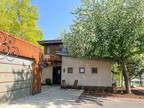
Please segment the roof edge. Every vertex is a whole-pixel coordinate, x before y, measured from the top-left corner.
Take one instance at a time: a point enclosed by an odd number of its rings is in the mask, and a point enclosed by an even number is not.
[[[89,58],[83,57],[73,56],[63,53],[58,53],[58,55],[65,57],[77,58],[89,60],[100,60],[105,61],[114,62],[116,61],[112,58],[108,57],[97,57]]]
[[[53,40],[42,40],[37,42],[41,45],[45,45],[56,44],[62,44],[63,43],[61,39],[57,39]]]

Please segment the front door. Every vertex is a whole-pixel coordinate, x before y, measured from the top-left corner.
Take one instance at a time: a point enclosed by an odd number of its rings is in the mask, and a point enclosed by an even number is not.
[[[61,82],[61,67],[59,66],[57,67],[53,67],[53,84],[60,84]]]

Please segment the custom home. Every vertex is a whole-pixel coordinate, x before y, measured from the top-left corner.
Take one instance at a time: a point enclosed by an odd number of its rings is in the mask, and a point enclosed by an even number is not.
[[[111,88],[112,86],[111,70],[112,60],[108,59],[101,58],[95,59],[90,59],[92,60],[87,59],[77,58],[69,56],[66,50],[62,47],[63,45],[62,41],[60,40],[53,40],[39,41],[39,44],[44,46],[44,56],[42,50],[34,45],[26,41],[17,38],[5,32],[1,31],[0,32],[0,103],[6,102],[11,100],[30,95],[33,95],[41,92],[41,83],[44,84],[58,84],[62,87],[102,87]]]
[[[45,68],[43,68],[42,75],[42,83],[45,84],[48,79],[51,83],[52,84],[60,84],[67,87],[68,86],[72,86],[76,84],[79,87],[112,87],[112,76],[111,69],[113,61],[110,59],[103,58],[87,59],[73,57],[69,56],[67,52],[62,46],[62,44],[63,44],[61,40],[48,40],[44,41],[39,41],[39,44],[44,46],[44,60]]]

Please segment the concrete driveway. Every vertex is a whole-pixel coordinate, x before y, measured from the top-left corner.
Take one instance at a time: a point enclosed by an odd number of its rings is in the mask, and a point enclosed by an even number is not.
[[[70,90],[60,89],[60,87],[59,86],[55,86],[53,87],[47,87],[43,88],[43,89],[42,93],[32,96],[30,96],[19,99],[16,100],[7,105],[6,104],[2,105],[0,105],[0,108],[71,108],[72,106],[73,105],[77,103],[75,102],[81,94],[82,92],[82,90]]]
[[[108,98],[98,98],[90,96],[80,96],[82,92],[81,90],[69,90],[61,89],[58,87],[47,87],[49,88],[44,88],[42,93],[41,93],[37,95],[26,97],[19,99],[14,101],[9,104],[6,104],[0,105],[0,108],[144,108],[144,100],[126,99]]]
[[[76,105],[73,107],[71,108],[144,108],[144,100],[138,99],[132,99],[116,98],[102,98],[98,97],[97,99],[97,97],[89,96],[80,96],[78,100],[78,101],[80,104],[81,105]]]

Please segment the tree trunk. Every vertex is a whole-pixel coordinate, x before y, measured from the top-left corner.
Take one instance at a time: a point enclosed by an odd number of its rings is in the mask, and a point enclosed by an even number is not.
[[[142,77],[141,73],[140,75],[139,73],[140,85],[141,86],[143,86]]]
[[[124,85],[123,82],[124,82],[123,78],[123,74],[121,74],[121,87],[125,86]]]
[[[126,65],[124,61],[121,61],[122,71],[122,73],[124,77],[124,79],[126,91],[128,94],[131,94],[131,89],[129,79],[129,77]]]

